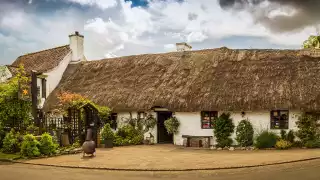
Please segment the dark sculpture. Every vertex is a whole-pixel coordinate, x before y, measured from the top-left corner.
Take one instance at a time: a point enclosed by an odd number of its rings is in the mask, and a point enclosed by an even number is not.
[[[83,156],[84,158],[85,154],[88,154],[92,156],[95,156],[95,143],[92,138],[92,135],[93,133],[91,128],[90,127],[87,131],[87,134],[86,139],[82,146],[83,152]]]

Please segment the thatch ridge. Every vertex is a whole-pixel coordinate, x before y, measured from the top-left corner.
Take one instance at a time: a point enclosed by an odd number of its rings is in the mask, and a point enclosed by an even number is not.
[[[303,55],[300,50],[279,50],[275,49],[267,50],[239,50],[223,48],[192,51],[163,53],[159,54],[149,54],[137,55],[84,62],[77,65],[69,66],[57,88],[50,95],[45,104],[45,110],[54,109],[58,102],[57,94],[62,91],[69,91],[86,96],[99,105],[105,105],[117,110],[148,110],[155,106],[161,106],[176,111],[226,110],[262,110],[278,108],[311,109],[320,109],[320,82],[316,80],[320,78],[320,58]]]

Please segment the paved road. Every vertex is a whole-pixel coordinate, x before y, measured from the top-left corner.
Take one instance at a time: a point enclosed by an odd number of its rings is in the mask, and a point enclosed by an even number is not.
[[[227,180],[283,180],[287,179],[294,180],[320,180],[320,160],[314,160],[312,161],[282,165],[253,168],[230,170],[208,171],[177,172],[119,172],[113,171],[93,170],[75,169],[57,168],[18,164],[0,163],[0,179],[3,180],[54,180],[78,180],[103,179],[122,180],[126,179],[135,180],[164,179],[181,179],[185,180],[204,179]]]

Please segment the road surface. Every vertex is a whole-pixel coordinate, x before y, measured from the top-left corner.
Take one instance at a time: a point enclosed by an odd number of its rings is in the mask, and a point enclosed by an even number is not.
[[[172,179],[186,180],[203,179],[226,180],[283,180],[287,179],[294,180],[320,180],[320,160],[310,161],[290,164],[271,166],[252,168],[229,170],[203,171],[179,172],[129,172],[119,171],[91,170],[81,169],[59,168],[47,167],[31,165],[4,163],[0,163],[0,179],[5,180],[77,180],[103,179],[122,180],[128,179],[129,180]]]

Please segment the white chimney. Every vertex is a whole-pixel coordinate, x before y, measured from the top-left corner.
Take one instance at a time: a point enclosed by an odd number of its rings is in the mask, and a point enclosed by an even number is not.
[[[84,40],[84,36],[79,34],[80,33],[76,31],[74,34],[69,35],[69,39],[70,43],[69,45],[71,50],[72,50],[72,57],[71,62],[75,63],[79,62],[83,60],[85,60],[84,55],[84,46],[83,44]]]
[[[181,43],[176,43],[177,52],[178,51],[190,51],[192,48],[193,47],[184,42]]]

